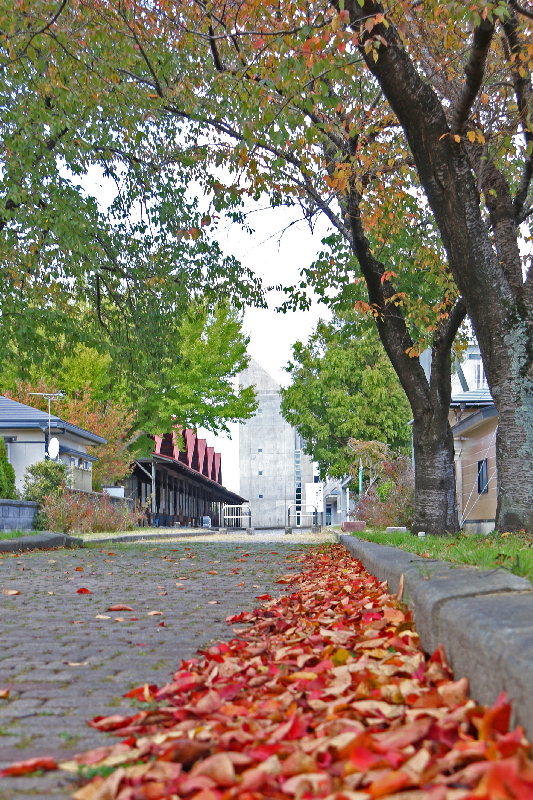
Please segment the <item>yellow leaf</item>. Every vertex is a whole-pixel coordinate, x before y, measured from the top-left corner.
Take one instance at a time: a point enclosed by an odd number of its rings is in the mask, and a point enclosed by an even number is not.
[[[476,139],[476,133],[473,131],[468,131],[467,133],[467,137],[469,140],[469,141],[473,143]]]
[[[458,135],[454,135],[454,137],[453,137],[456,143],[460,143],[460,136]]]
[[[480,132],[477,133],[477,138],[480,143],[483,144],[485,143],[485,139],[484,135]]]
[[[488,95],[485,93],[484,92],[481,96],[481,101],[483,104],[487,104],[489,99]]]

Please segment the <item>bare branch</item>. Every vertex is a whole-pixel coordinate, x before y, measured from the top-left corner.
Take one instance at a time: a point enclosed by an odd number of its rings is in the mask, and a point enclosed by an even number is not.
[[[533,11],[523,7],[513,0],[511,0],[510,5],[512,6],[516,13],[526,17],[533,20]]]
[[[485,70],[486,60],[494,31],[494,23],[486,19],[481,21],[474,31],[473,40],[469,61],[465,69],[466,78],[465,85],[451,116],[451,131],[453,135],[463,133],[471,111],[472,106],[481,86]]]

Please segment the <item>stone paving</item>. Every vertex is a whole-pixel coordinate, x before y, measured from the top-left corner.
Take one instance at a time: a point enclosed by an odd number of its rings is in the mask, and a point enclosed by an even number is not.
[[[40,755],[63,757],[116,740],[87,726],[86,721],[97,715],[137,713],[138,703],[122,698],[128,690],[144,682],[164,685],[183,659],[193,656],[200,646],[236,635],[225,621],[226,616],[257,605],[256,596],[269,591],[273,596],[283,593],[283,587],[275,584],[276,577],[299,568],[294,559],[306,546],[301,538],[275,534],[258,539],[243,536],[239,541],[184,541],[106,545],[96,544],[76,550],[65,549],[0,555],[0,690],[10,688],[9,699],[0,699],[0,768],[12,762]],[[35,777],[0,779],[0,800],[37,797],[41,799],[68,797],[73,789],[70,778],[54,772]],[[130,605],[135,611],[108,611],[115,604]],[[317,543],[333,540],[330,534],[310,539]],[[5,594],[11,590],[20,591],[18,595]],[[77,593],[86,588],[90,593]]]

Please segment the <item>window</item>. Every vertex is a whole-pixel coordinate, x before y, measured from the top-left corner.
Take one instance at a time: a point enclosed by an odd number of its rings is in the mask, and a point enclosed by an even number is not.
[[[262,453],[262,448],[258,448],[258,453]]]
[[[261,470],[259,470],[258,473],[259,476],[262,476],[263,475],[263,471]]]
[[[262,414],[263,412],[263,411],[260,407],[257,412],[258,414]]]
[[[488,493],[488,486],[487,463],[487,459],[478,462],[478,494]]]
[[[315,483],[319,483],[319,479],[320,477],[319,475],[315,475],[313,478],[313,482]]]
[[[259,499],[263,499],[263,494],[259,494]]]

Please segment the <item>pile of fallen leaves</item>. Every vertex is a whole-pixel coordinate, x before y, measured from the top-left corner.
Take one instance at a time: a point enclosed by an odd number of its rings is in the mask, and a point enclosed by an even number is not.
[[[467,679],[454,680],[441,647],[427,660],[419,646],[409,612],[339,546],[334,546],[325,553],[314,550],[304,558],[303,573],[282,578],[293,593],[278,599],[262,596],[262,607],[227,619],[234,624],[252,623],[248,629],[234,629],[238,639],[211,647],[181,665],[172,682],[161,688],[146,684],[125,695],[150,705],[133,716],[97,717],[88,724],[121,737],[122,742],[80,754],[74,760],[58,764],[52,759],[36,759],[6,768],[4,775],[23,774],[35,768],[63,768],[91,780],[72,796],[77,800],[152,800],[183,798],[190,800],[261,800],[323,798],[330,800],[364,800],[386,797],[396,800],[462,800],[468,798],[499,800],[530,800],[533,796],[533,764],[528,757],[530,746],[521,728],[508,732],[511,708],[502,696],[490,710],[467,698]]]

